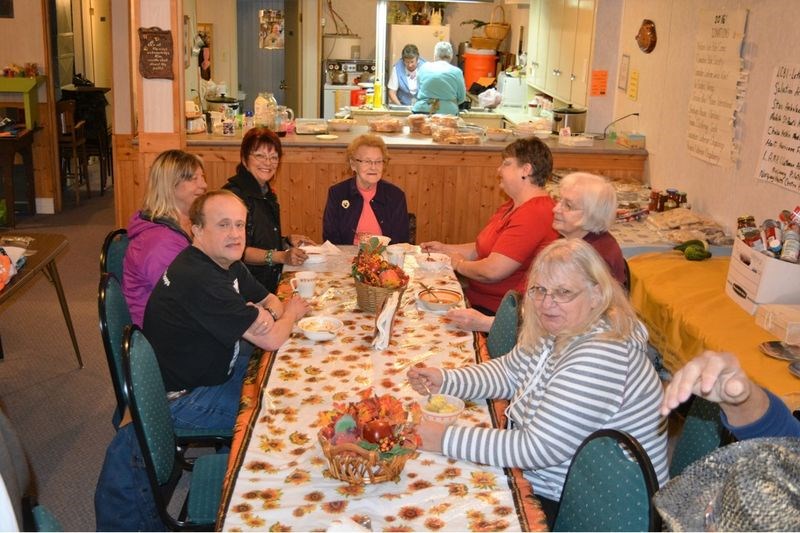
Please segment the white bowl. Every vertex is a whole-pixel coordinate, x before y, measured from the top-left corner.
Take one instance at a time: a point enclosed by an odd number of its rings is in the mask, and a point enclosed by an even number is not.
[[[430,403],[425,399],[421,403],[422,418],[429,421],[440,423],[446,425],[452,425],[458,418],[464,410],[465,406],[465,402],[461,399],[454,396],[443,394],[432,394]],[[444,412],[431,409],[436,405],[430,405],[441,402],[452,407],[452,411]]]
[[[422,270],[432,272],[437,272],[447,267],[450,263],[450,258],[446,254],[438,253],[431,253],[429,254],[424,252],[417,255],[417,263]]]
[[[436,312],[444,312],[458,305],[462,300],[461,296],[458,292],[448,289],[432,288],[420,290],[417,294],[417,298],[423,308]]]
[[[308,339],[316,341],[324,341],[333,339],[343,326],[343,322],[337,318],[326,316],[313,316],[301,319],[298,323],[298,327]]]

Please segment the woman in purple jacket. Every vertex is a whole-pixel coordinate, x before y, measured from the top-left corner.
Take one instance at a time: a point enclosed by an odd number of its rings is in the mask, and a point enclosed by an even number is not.
[[[136,212],[130,220],[127,228],[129,244],[124,258],[122,288],[134,324],[141,326],[147,301],[153,288],[160,277],[179,252],[191,244],[191,225],[188,215],[189,209],[194,199],[206,192],[207,186],[205,181],[203,164],[198,156],[179,150],[169,150],[157,155],[150,170],[147,189],[141,210]]]

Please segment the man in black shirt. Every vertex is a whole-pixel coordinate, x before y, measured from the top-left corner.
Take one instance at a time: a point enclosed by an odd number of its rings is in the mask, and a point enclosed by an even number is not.
[[[232,427],[237,416],[242,382],[253,345],[268,351],[276,349],[288,339],[295,321],[308,312],[308,303],[295,294],[284,304],[254,279],[241,261],[245,245],[246,208],[240,199],[228,190],[208,192],[195,200],[189,212],[192,225],[193,244],[178,255],[162,276],[151,295],[145,311],[143,331],[155,350],[170,401],[170,407],[176,427],[194,429],[227,429]],[[163,530],[165,526],[158,517],[132,424],[121,427],[109,446],[95,493],[96,526],[98,531],[125,530]]]

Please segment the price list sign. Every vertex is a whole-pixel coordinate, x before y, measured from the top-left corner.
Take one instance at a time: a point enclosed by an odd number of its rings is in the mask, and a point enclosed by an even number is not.
[[[775,68],[767,107],[768,112],[762,142],[758,179],[800,193],[800,64],[782,64]]]
[[[172,67],[173,59],[173,41],[171,32],[168,30],[163,30],[157,27],[152,27],[148,28],[139,28],[138,32],[140,44],[139,71],[144,78],[153,79],[174,79]]]

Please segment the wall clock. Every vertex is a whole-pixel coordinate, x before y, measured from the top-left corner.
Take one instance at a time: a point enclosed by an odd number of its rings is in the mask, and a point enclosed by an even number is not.
[[[644,53],[648,53],[652,52],[656,45],[657,39],[655,23],[649,19],[644,19],[635,38],[639,47]]]

